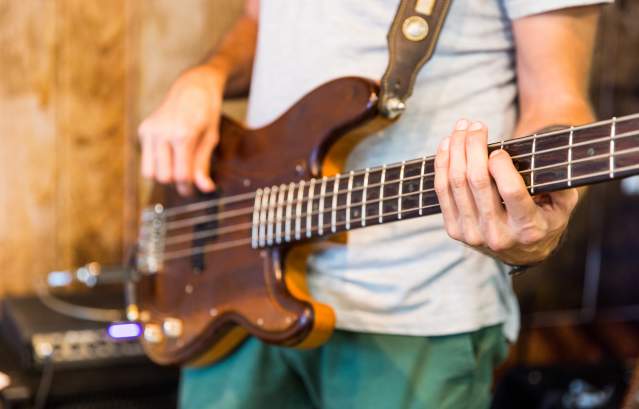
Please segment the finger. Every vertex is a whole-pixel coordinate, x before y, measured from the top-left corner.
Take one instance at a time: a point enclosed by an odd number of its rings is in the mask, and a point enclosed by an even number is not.
[[[154,177],[154,158],[153,139],[150,134],[145,134],[140,137],[142,148],[141,165],[142,175],[146,178],[150,179]]]
[[[470,126],[466,142],[466,155],[468,180],[470,187],[479,216],[480,224],[484,232],[490,230],[495,223],[501,223],[505,213],[495,185],[492,180],[488,168],[488,151],[487,147],[488,137],[488,129],[480,122],[474,122]]]
[[[178,193],[182,196],[190,196],[194,193],[193,188],[193,183],[189,182],[176,182],[176,187],[178,191]]]
[[[172,168],[172,149],[170,144],[165,140],[159,140],[156,138],[154,146],[154,151],[155,161],[154,165],[155,169],[155,175],[157,180],[162,183],[169,183],[173,181]]]
[[[449,163],[449,154],[450,138],[446,137],[440,145],[435,160],[435,172],[434,185],[441,211],[443,216],[446,229],[451,238],[458,240],[462,240],[461,228],[458,224],[458,212],[456,207],[450,190],[448,173]]]
[[[504,202],[508,216],[514,222],[519,225],[523,225],[531,222],[537,214],[538,209],[533,199],[529,194],[524,180],[515,167],[509,154],[505,151],[500,149],[492,152],[489,159],[489,170],[497,186],[498,191]]]
[[[549,223],[549,229],[560,229],[565,227],[569,220],[569,218],[578,201],[578,194],[577,189],[568,189],[547,194],[547,203],[539,204],[535,197],[535,202],[542,213],[544,213]]]
[[[193,177],[193,148],[199,132],[190,132],[182,128],[177,127],[172,129],[172,138],[170,139],[173,150],[173,176],[175,181],[179,183],[184,182],[191,182]]]
[[[218,142],[219,136],[217,123],[210,126],[207,130],[199,145],[196,147],[194,162],[194,181],[197,188],[204,192],[210,192],[215,189],[215,185],[210,175],[210,164],[213,151]]]
[[[458,210],[465,242],[470,245],[475,246],[481,245],[483,240],[478,227],[478,214],[472,193],[468,184],[468,174],[466,156],[466,141],[469,124],[467,120],[463,119],[457,122],[455,129],[451,136],[450,149],[449,181],[454,200]]]

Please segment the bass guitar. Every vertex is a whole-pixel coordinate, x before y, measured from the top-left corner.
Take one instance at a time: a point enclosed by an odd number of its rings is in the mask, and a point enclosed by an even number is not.
[[[136,257],[137,271],[129,285],[128,317],[143,325],[143,345],[149,357],[158,363],[199,365],[214,362],[229,353],[249,335],[273,344],[303,348],[317,347],[330,338],[336,318],[331,308],[312,299],[305,284],[303,243],[366,227],[440,213],[433,186],[434,176],[433,157],[418,158],[400,163],[341,173],[339,158],[344,158],[349,142],[366,133],[361,127],[373,124],[377,113],[378,88],[374,82],[361,78],[349,77],[332,81],[312,91],[270,125],[257,129],[247,129],[226,117],[221,119],[221,140],[213,155],[213,177],[218,187],[213,194],[182,198],[173,187],[156,185],[150,207],[143,211]],[[504,149],[509,152],[532,195],[622,178],[639,173],[639,114],[544,134],[534,135],[489,145],[489,150]]]

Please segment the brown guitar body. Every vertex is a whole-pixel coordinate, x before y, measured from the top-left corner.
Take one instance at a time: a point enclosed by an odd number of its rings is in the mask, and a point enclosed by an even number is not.
[[[140,319],[149,331],[155,330],[158,337],[147,337],[143,342],[148,355],[160,364],[206,364],[222,358],[250,334],[272,344],[301,347],[315,347],[326,341],[333,331],[335,317],[330,307],[313,301],[306,290],[303,268],[285,268],[284,261],[290,249],[285,246],[256,251],[249,244],[166,261],[159,272],[141,276],[136,288]],[[221,141],[213,157],[213,175],[217,188],[211,199],[217,199],[253,192],[257,189],[320,176],[324,157],[336,140],[348,130],[365,122],[376,115],[377,86],[371,81],[353,77],[333,81],[313,91],[272,124],[252,131],[224,117],[221,124]],[[181,227],[179,216],[168,223],[176,223],[175,232],[184,241],[167,245],[167,251],[186,251],[190,248],[243,239],[250,230],[252,215],[248,213],[237,217]],[[172,187],[156,186],[153,203],[160,202],[166,209],[210,199],[203,195],[189,198],[180,197]],[[240,213],[249,201],[241,204],[230,203],[190,212],[188,218]],[[217,236],[200,238],[196,233],[212,228],[224,233],[224,240]],[[179,322],[179,335],[168,336],[161,330],[172,323]],[[247,224],[247,229],[237,232],[232,231],[237,224]]]

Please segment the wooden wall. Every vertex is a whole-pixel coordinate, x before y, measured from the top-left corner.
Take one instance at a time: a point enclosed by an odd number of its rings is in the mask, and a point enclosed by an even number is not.
[[[181,70],[203,58],[241,10],[241,0],[0,0],[0,294],[28,292],[34,279],[53,269],[69,268],[93,260],[116,264],[121,259],[124,245],[134,239],[137,214],[136,200],[139,191],[135,129],[138,123],[160,100],[169,84]],[[637,90],[636,59],[626,58],[636,54],[638,3],[633,0],[617,0],[618,11],[610,10],[603,26],[607,33],[598,54],[601,89]]]
[[[0,294],[29,292],[34,281],[50,270],[69,268],[93,260],[116,264],[121,260],[124,244],[135,237],[138,189],[137,150],[135,130],[140,119],[158,103],[167,87],[180,71],[203,58],[226,30],[241,9],[241,0],[0,0]]]

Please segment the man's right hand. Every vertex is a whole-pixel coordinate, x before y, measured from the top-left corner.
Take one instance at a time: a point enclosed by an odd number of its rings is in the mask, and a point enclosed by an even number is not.
[[[172,86],[161,105],[140,124],[138,131],[142,147],[142,173],[144,177],[157,180],[162,183],[176,183],[179,193],[185,195],[192,193],[193,185],[201,191],[208,192],[214,190],[215,186],[210,176],[210,160],[212,152],[219,140],[219,121],[226,77],[222,71],[208,65],[192,68],[181,75]]]

